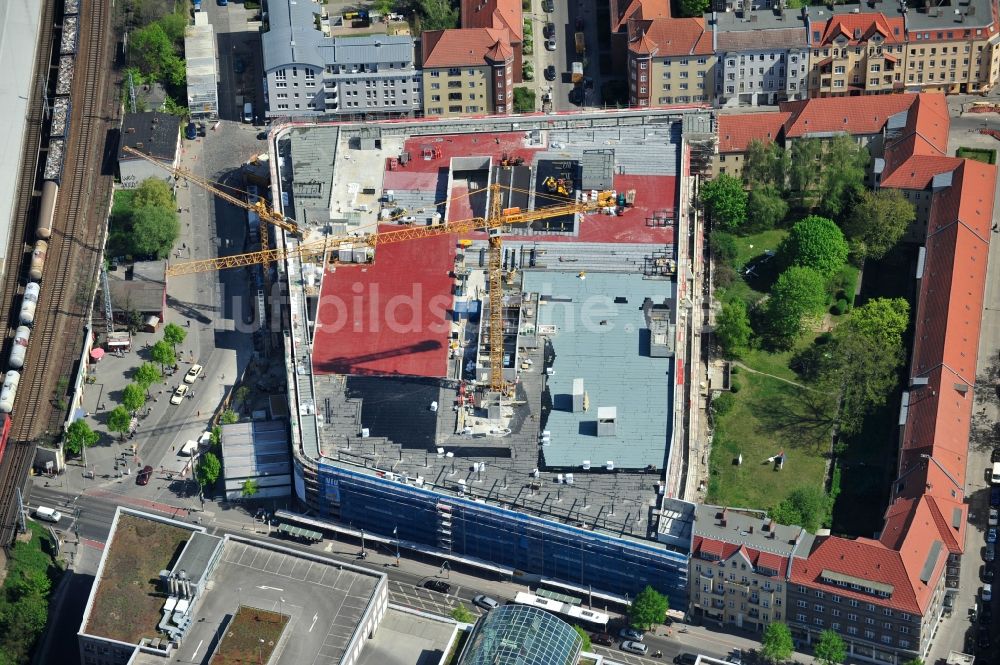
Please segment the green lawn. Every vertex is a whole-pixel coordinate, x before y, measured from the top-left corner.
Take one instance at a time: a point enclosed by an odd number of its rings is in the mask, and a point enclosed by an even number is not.
[[[736,237],[737,249],[737,257],[734,263],[734,267],[744,268],[752,259],[762,259],[764,254],[768,251],[776,251],[781,242],[789,232],[785,229],[773,229],[755,234]]]
[[[960,158],[967,158],[990,164],[996,164],[996,149],[971,148],[967,147],[961,147],[956,151],[956,156]]]
[[[797,487],[810,485],[823,487],[830,439],[829,401],[818,395],[774,379],[742,371],[734,378],[743,388],[732,396],[734,404],[730,411],[717,418],[710,462],[710,478],[707,501],[714,504],[765,509],[777,504]],[[783,451],[787,454],[783,471],[775,471],[773,465],[764,463],[765,459]],[[743,465],[736,466],[733,461],[739,454],[743,454]]]

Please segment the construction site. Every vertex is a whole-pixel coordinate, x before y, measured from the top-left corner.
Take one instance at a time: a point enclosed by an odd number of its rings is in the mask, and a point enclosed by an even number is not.
[[[623,601],[649,583],[683,598],[691,505],[679,501],[686,481],[683,433],[688,391],[684,378],[689,339],[691,253],[700,251],[688,226],[689,164],[703,162],[712,121],[706,116],[658,111],[508,119],[294,126],[275,132],[271,198],[301,231],[279,237],[279,282],[288,293],[285,342],[297,497],[310,509],[347,532],[389,535],[404,546],[512,576]]]

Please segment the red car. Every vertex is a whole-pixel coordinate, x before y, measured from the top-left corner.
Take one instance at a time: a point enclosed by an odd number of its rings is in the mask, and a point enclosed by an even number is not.
[[[606,633],[593,633],[591,637],[592,642],[600,645],[607,646],[612,646],[614,643],[614,639],[610,634]]]
[[[153,471],[153,466],[147,465],[137,474],[136,481],[136,485],[144,486],[148,484],[151,478]]]

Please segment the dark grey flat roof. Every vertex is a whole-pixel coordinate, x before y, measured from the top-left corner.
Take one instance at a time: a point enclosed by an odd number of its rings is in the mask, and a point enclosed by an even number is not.
[[[195,532],[187,543],[180,557],[174,567],[175,572],[184,571],[188,579],[196,583],[201,580],[216,552],[223,542],[223,538],[200,532]]]
[[[172,162],[177,155],[181,117],[153,111],[126,114],[122,124],[120,144],[121,148],[130,147],[164,161]],[[139,158],[125,154],[120,148],[118,158],[120,162]]]

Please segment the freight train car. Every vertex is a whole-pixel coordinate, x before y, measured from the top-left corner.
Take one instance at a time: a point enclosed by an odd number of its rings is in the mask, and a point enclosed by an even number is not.
[[[14,402],[21,377],[19,372],[12,370],[7,372],[0,390],[0,413],[7,414],[12,412]]]
[[[34,282],[40,282],[42,278],[48,246],[47,242],[43,240],[38,240],[32,253],[29,274],[30,280]]]
[[[47,240],[51,236],[55,207],[59,189],[59,185],[53,181],[45,181],[42,188],[42,194],[39,208],[38,223],[36,234],[39,239]]]

